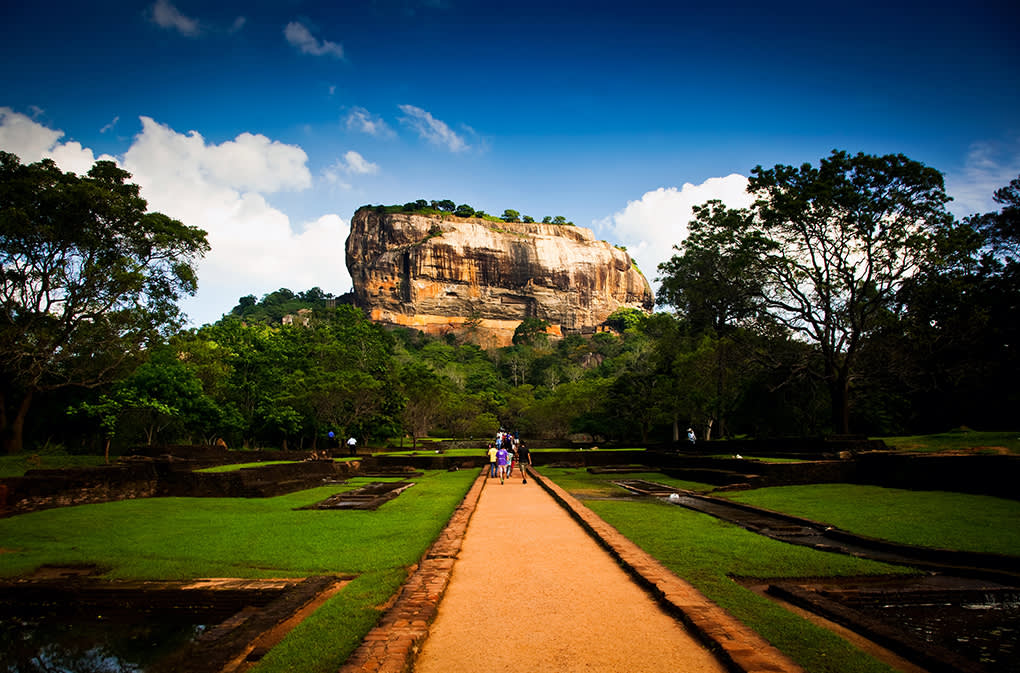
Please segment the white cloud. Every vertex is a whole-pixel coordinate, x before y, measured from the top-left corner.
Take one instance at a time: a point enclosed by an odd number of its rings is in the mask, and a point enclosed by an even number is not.
[[[998,211],[1000,206],[994,202],[993,196],[996,190],[1007,185],[1020,174],[1020,137],[1008,142],[978,142],[971,145],[961,171],[947,175],[946,180],[947,191],[954,199],[947,207],[959,218],[978,213]]]
[[[364,159],[358,152],[352,151],[348,151],[344,156],[344,161],[346,165],[348,172],[355,174],[376,174],[379,170],[379,166]]]
[[[345,176],[352,175],[362,175],[377,174],[380,166],[366,160],[362,155],[355,151],[349,151],[344,154],[343,158],[336,161],[322,171],[322,179],[331,186],[346,190],[351,190],[355,187],[348,182]]]
[[[348,115],[345,122],[347,129],[378,137],[387,138],[392,137],[396,134],[386,123],[381,117],[374,116],[366,109],[359,107],[354,107]]]
[[[150,10],[151,20],[162,28],[175,30],[187,37],[197,37],[201,32],[201,26],[198,20],[185,16],[172,4],[166,0],[157,0]]]
[[[113,129],[119,121],[119,116],[115,116],[113,120],[104,126],[100,129],[100,133],[103,134]]]
[[[236,33],[242,30],[246,24],[247,20],[245,16],[237,16],[228,31],[230,34]]]
[[[320,42],[305,25],[299,22],[289,22],[283,31],[288,43],[297,48],[303,53],[315,55],[329,55],[342,59],[344,55],[343,47],[339,44],[325,40]]]
[[[36,122],[27,116],[16,112],[6,107],[0,107],[0,148],[17,155],[24,164],[33,163],[45,158],[52,158],[62,170],[82,174],[87,173],[98,159],[114,160],[110,155],[103,155],[97,158],[91,150],[74,141],[58,142],[65,135],[63,131],[50,129]]]
[[[183,134],[143,116],[142,128],[119,164],[130,173],[150,208],[207,231],[211,250],[198,264],[199,290],[196,297],[183,299],[182,306],[196,325],[214,321],[236,304],[239,297],[249,294],[260,295],[285,286],[298,291],[317,286],[340,293],[352,285],[344,263],[344,245],[349,225],[337,214],[327,214],[296,227],[288,216],[268,203],[264,195],[281,190],[305,189],[312,184],[303,149],[272,141],[263,136],[244,133],[219,145],[207,143],[197,132]],[[26,164],[50,155],[62,169],[79,171],[84,162],[92,163],[92,151],[75,143],[58,143],[64,132],[49,129],[6,108],[0,108],[0,149],[18,153]]]
[[[680,244],[688,235],[688,223],[693,217],[693,207],[716,198],[732,208],[745,208],[751,206],[752,198],[746,191],[748,182],[746,177],[736,173],[724,177],[710,178],[698,186],[686,182],[682,188],[662,188],[645,193],[638,201],[630,201],[622,211],[595,223],[595,227],[608,240],[626,247],[655,289],[659,286],[654,281],[658,274],[658,265],[670,259],[675,253],[673,246]]]
[[[420,108],[410,105],[400,105],[399,107],[405,115],[400,121],[417,132],[421,138],[425,139],[434,144],[441,145],[453,152],[465,151],[469,146],[462,137],[456,133],[444,122],[435,118],[428,112]]]
[[[322,179],[328,184],[346,191],[353,189],[353,185],[346,181],[344,176],[347,173],[345,165],[339,160],[322,170]]]

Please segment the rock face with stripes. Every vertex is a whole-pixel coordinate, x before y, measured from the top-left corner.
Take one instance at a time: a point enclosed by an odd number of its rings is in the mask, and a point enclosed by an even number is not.
[[[650,311],[655,300],[648,282],[625,250],[596,239],[590,229],[567,225],[493,222],[476,218],[442,217],[364,207],[355,212],[346,244],[346,262],[353,281],[356,304],[366,310],[372,320],[385,324],[411,327],[435,335],[455,333],[486,348],[508,345],[518,325],[527,317],[548,321],[551,336],[592,333],[604,328],[604,321],[620,307]]]

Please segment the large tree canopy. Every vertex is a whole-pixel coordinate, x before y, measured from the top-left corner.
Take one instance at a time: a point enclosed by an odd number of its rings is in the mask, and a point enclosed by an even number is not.
[[[873,156],[835,151],[817,167],[807,164],[797,167],[779,165],[767,170],[758,165],[752,172],[748,189],[756,198],[752,223],[748,233],[765,242],[759,262],[765,284],[763,298],[771,317],[818,348],[823,364],[822,375],[831,393],[834,431],[846,433],[849,425],[849,388],[861,343],[882,312],[892,307],[900,286],[921,268],[937,234],[955,223],[944,207],[949,199],[944,190],[943,177],[938,171],[900,155]]]
[[[745,236],[750,216],[749,210],[729,210],[717,199],[693,208],[694,219],[689,224],[689,235],[681,245],[674,247],[681,253],[658,265],[661,283],[656,303],[674,307],[696,332],[711,330],[720,335],[731,332],[738,326],[752,323],[757,316],[762,288],[754,264],[760,251],[754,240]]]
[[[20,450],[25,417],[35,393],[70,386],[96,386],[110,381],[123,363],[149,339],[178,328],[182,317],[176,302],[183,293],[193,294],[198,284],[193,263],[209,249],[205,232],[158,213],[149,213],[136,185],[127,182],[131,175],[111,162],[98,161],[85,177],[63,172],[49,159],[23,166],[13,154],[0,152],[0,432],[7,452]]]

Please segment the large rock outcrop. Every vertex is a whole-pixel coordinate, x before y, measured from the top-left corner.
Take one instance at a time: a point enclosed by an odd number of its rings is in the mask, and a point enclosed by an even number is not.
[[[520,321],[530,317],[548,321],[552,335],[596,332],[609,315],[622,306],[650,310],[654,299],[648,282],[625,251],[597,239],[589,229],[554,224],[493,222],[475,218],[439,217],[364,207],[355,212],[346,246],[346,262],[353,281],[356,304],[365,309],[373,321],[416,328],[431,334],[474,332],[476,342],[485,347],[508,345]]]

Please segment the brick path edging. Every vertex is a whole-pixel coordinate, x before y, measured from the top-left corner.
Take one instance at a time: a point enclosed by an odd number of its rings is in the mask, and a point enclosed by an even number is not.
[[[456,510],[436,541],[423,556],[417,567],[402,587],[393,605],[386,611],[377,624],[364,638],[361,644],[340,668],[338,673],[406,673],[411,670],[417,651],[429,632],[429,625],[436,616],[438,605],[449,583],[455,559],[460,549],[464,534],[486,481],[487,464]]]
[[[623,569],[645,588],[662,607],[686,626],[734,673],[804,673],[802,668],[752,630],[741,623],[612,527],[579,501],[550,480],[532,470],[535,480],[560,503],[587,532],[616,559]]]

